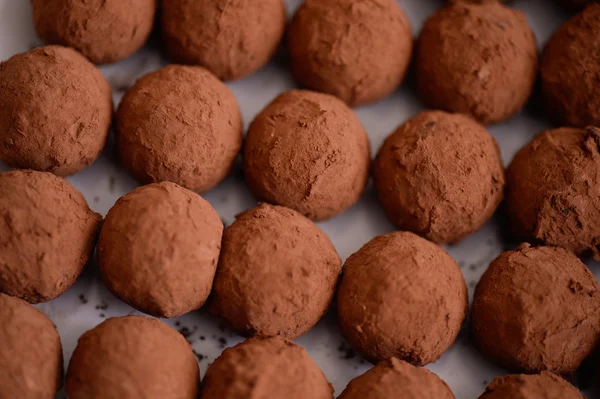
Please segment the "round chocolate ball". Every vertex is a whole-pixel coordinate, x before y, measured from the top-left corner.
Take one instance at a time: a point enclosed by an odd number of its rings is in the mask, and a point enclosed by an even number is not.
[[[406,122],[387,138],[377,156],[373,168],[374,183],[381,205],[391,221],[401,229],[411,231],[437,243],[453,243],[461,240],[483,226],[492,216],[502,200],[505,177],[499,149],[495,140],[482,125],[466,116],[438,111],[424,111]]]
[[[174,61],[180,63],[201,65],[223,80],[236,80],[251,74],[266,65],[276,52],[284,34],[286,23],[285,7],[282,0],[261,0],[226,2],[219,0],[190,1],[186,0],[162,0],[162,37],[167,52]]]
[[[26,170],[16,170],[9,172],[0,173],[0,249],[0,291],[26,300],[31,303],[45,302],[56,298],[73,285],[83,270],[93,250],[96,236],[102,219],[100,215],[90,210],[83,195],[65,180],[49,173]]]
[[[213,288],[210,304],[210,311],[220,317],[227,326],[245,336],[270,336],[279,335],[289,339],[295,339],[312,328],[326,312],[332,300],[341,270],[341,260],[326,234],[312,222],[295,211],[284,207],[263,204],[238,216],[235,222],[225,230],[222,245],[222,249]]]
[[[292,90],[281,94],[256,117],[249,128],[244,149],[244,169],[247,183],[254,194],[262,201],[289,207],[314,220],[324,220],[342,213],[358,201],[367,184],[370,160],[370,148],[368,136],[354,112],[338,99],[329,95],[307,91]]]
[[[549,115],[561,124],[583,128],[589,125],[600,126],[600,95],[596,89],[598,80],[600,76],[600,64],[597,57],[600,52],[600,4],[593,4],[563,24],[554,34],[543,49],[541,65],[542,94]]]
[[[220,217],[210,204],[195,193],[169,182],[162,182],[141,187],[120,198],[109,212],[102,227],[97,250],[102,279],[111,292],[134,308],[157,317],[175,317],[199,308],[204,304],[211,290],[220,250],[223,227]]]
[[[471,115],[485,124],[501,122],[522,109],[532,93],[537,75],[538,59],[535,37],[522,12],[502,5],[496,1],[483,4],[467,4],[463,2],[442,8],[427,20],[421,32],[417,47],[416,68],[417,88],[422,101],[429,107]]]
[[[397,399],[400,392],[403,399],[456,399],[446,383],[435,374],[425,368],[417,367],[392,357],[391,359],[385,360],[365,373],[351,380],[338,399]]]
[[[54,399],[56,394],[62,385],[63,373],[63,357],[60,337],[53,323],[41,312],[23,300],[0,293],[0,398],[27,398]]]
[[[340,328],[343,336],[365,358],[373,362],[396,357],[418,366],[423,366],[436,360],[453,344],[466,317],[468,308],[467,287],[459,267],[451,256],[440,247],[410,232],[395,232],[374,238],[346,261],[341,284],[338,291],[338,311]]]
[[[200,399],[247,398],[326,399],[333,399],[333,389],[322,372],[302,347],[280,337],[273,337],[263,339],[251,338],[233,347],[226,349],[209,367],[203,380]]]
[[[63,176],[72,174],[90,165],[98,157],[106,142],[112,119],[112,97],[110,87],[98,69],[77,51],[59,46],[47,46],[16,55],[4,62],[0,62],[0,133],[0,160],[13,167],[46,171]]]
[[[142,77],[126,94],[118,108],[116,122],[118,152],[122,163],[135,178],[143,183],[171,181],[190,189],[202,193],[208,191],[222,181],[228,174],[241,147],[242,139],[242,124],[240,111],[233,93],[210,72],[200,67],[194,67],[171,65]]]
[[[79,340],[69,364],[66,379],[66,392],[69,399],[109,398],[181,399],[196,399],[199,391],[200,378],[198,365],[190,345],[180,333],[158,320],[140,316],[126,316],[109,319],[84,334]]]
[[[565,248],[578,254],[593,253],[596,258],[600,258],[600,200],[598,187],[600,183],[600,128],[590,128],[583,130],[572,128],[561,128],[542,132],[518,152],[507,170],[506,206],[514,234],[525,241],[540,242]]]
[[[524,244],[516,250],[504,252],[491,264],[482,277],[476,289],[472,310],[472,329],[474,339],[482,353],[511,371],[529,373],[548,371],[564,375],[571,375],[600,342],[600,286],[590,271],[575,255],[563,249],[555,247],[534,247]]]
[[[47,44],[57,44],[75,48],[91,61],[97,64],[112,63],[130,56],[145,44],[152,30],[157,7],[157,0],[100,0],[88,1],[56,0],[32,0],[33,18],[37,34]]]
[[[568,382],[554,374],[547,372],[542,372],[541,374],[527,375],[523,374],[519,375],[510,375],[496,378],[487,386],[486,390],[478,399],[530,399],[534,398],[555,399],[585,399],[578,390]]]
[[[376,101],[387,96],[397,89],[405,77],[411,58],[413,43],[411,28],[408,18],[395,0],[378,0],[374,2],[370,0],[306,0],[296,12],[288,34],[288,46],[290,54],[292,74],[299,84],[310,89],[335,95],[351,106],[355,106]]]

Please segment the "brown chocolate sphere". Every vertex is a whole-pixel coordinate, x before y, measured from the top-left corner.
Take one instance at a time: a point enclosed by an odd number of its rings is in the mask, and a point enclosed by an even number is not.
[[[572,128],[561,128],[542,132],[516,154],[507,171],[506,205],[514,233],[525,241],[540,242],[565,248],[578,254],[593,253],[596,258],[600,259],[600,188],[600,129],[590,128],[583,130]]]
[[[69,48],[57,46],[47,46],[16,55],[4,62],[0,62],[0,160],[13,167],[46,171],[63,176],[73,174],[94,162],[105,145],[112,120],[112,102],[111,89],[99,70],[79,53]]]
[[[204,304],[211,290],[220,250],[223,227],[220,217],[210,204],[195,193],[169,182],[162,182],[141,187],[120,198],[109,212],[103,225],[98,244],[98,259],[103,280],[111,292],[136,309],[158,317],[175,317],[199,308]]]
[[[308,331],[320,320],[327,310],[333,297],[341,270],[341,260],[326,234],[312,222],[295,211],[284,207],[263,204],[238,216],[236,221],[224,231],[221,254],[211,297],[210,310],[222,319],[226,325],[244,336],[271,336],[278,335],[292,340]]]
[[[81,273],[89,258],[93,249],[97,232],[102,219],[100,215],[90,210],[83,195],[65,180],[49,173],[26,170],[16,170],[0,174],[0,292],[19,297],[31,303],[45,302],[56,298],[73,285]]]
[[[127,57],[134,53],[145,44],[152,30],[157,7],[157,0],[100,0],[84,1],[62,0],[32,0],[33,18],[37,33],[46,44],[57,44],[75,48],[91,61],[97,64],[112,63]]]
[[[370,361],[375,362],[393,357],[421,366],[435,361],[453,344],[466,317],[468,308],[467,287],[459,267],[451,256],[440,247],[412,233],[406,232],[396,232],[377,237],[366,244],[346,261],[341,284],[338,293],[338,310],[341,333],[361,355]]]
[[[387,138],[378,154],[373,167],[374,181],[381,205],[392,222],[402,229],[411,231],[438,243],[455,243],[481,228],[491,217],[502,200],[505,177],[499,149],[495,140],[482,125],[466,116],[438,111],[424,111],[406,122]]]
[[[140,316],[126,316],[109,319],[84,334],[79,340],[69,364],[66,380],[66,392],[69,399],[113,398],[176,399],[196,399],[199,391],[200,378],[198,365],[189,343],[180,333],[158,320]]]
[[[267,339],[251,338],[231,348],[225,349],[221,356],[216,359],[208,369],[204,378],[199,399],[246,398],[325,399],[333,399],[333,389],[322,372],[302,347],[280,337],[272,337]]]
[[[534,398],[553,399],[584,399],[578,390],[568,382],[554,374],[547,372],[542,372],[541,374],[527,375],[523,374],[519,375],[510,375],[496,378],[487,386],[486,390],[478,399],[530,399]]]
[[[418,41],[416,63],[416,74],[418,91],[422,100],[428,107],[472,115],[484,124],[500,122],[521,110],[531,95],[537,75],[538,59],[535,37],[523,13],[495,2],[488,2],[484,4],[467,4],[463,3],[442,8],[426,21]]]
[[[282,0],[223,1],[217,0],[190,1],[186,0],[162,0],[162,36],[166,50],[174,61],[180,63],[201,65],[223,80],[234,80],[242,78],[253,73],[267,64],[276,52],[284,34],[286,22],[285,7]]]
[[[288,38],[292,74],[299,84],[310,89],[335,95],[351,106],[355,106],[376,101],[387,96],[397,89],[405,77],[411,58],[413,43],[410,23],[404,12],[395,0],[306,0],[297,11],[289,29]]]
[[[242,121],[237,102],[232,92],[212,74],[203,68],[171,65],[142,77],[126,94],[118,107],[116,124],[118,152],[122,163],[135,178],[143,183],[171,181],[189,189],[202,193],[208,191],[222,181],[231,169],[242,144]]]
[[[355,114],[341,100],[329,95],[307,91],[292,90],[281,94],[256,117],[249,128],[244,149],[244,169],[247,183],[254,194],[262,201],[289,207],[314,220],[323,220],[342,213],[358,201],[367,183],[370,159],[370,148],[368,136]]]
[[[435,374],[424,368],[418,367],[392,357],[391,359],[385,360],[362,375],[351,380],[338,399],[395,399],[399,397],[399,392],[403,399],[456,399],[446,383]]]
[[[63,371],[63,357],[60,337],[53,323],[41,312],[23,300],[0,293],[0,398],[16,398],[54,399],[57,392],[62,387]]]
[[[593,4],[563,24],[554,34],[543,49],[541,65],[542,94],[549,115],[561,124],[583,128],[589,125],[600,126],[600,94],[596,91],[597,83],[600,78],[600,4]]]
[[[472,308],[472,328],[474,340],[483,353],[511,371],[530,373],[545,371],[566,375],[572,374],[600,341],[600,286],[590,271],[575,255],[563,249],[555,247],[534,247],[524,244],[516,250],[504,252],[491,264],[482,277],[477,287]]]

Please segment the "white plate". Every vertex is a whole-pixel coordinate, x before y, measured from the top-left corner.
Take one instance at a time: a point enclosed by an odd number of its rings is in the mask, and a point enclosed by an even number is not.
[[[136,313],[133,309],[118,300],[101,285],[96,265],[91,265],[74,287],[58,299],[39,306],[56,324],[62,337],[66,365],[75,347],[79,336],[108,317]],[[338,332],[334,313],[330,311],[325,320],[297,341],[306,348],[340,394],[350,379],[366,371],[370,366],[345,343]],[[458,399],[476,398],[493,378],[506,372],[487,362],[472,346],[464,330],[455,345],[436,363],[428,366],[449,384]],[[342,258],[346,258],[375,236],[395,230],[383,215],[370,188],[358,204],[346,213],[320,225],[330,236]],[[69,179],[86,197],[91,207],[104,215],[119,197],[136,187],[136,182],[121,170],[109,145],[96,163]],[[239,101],[246,127],[260,110],[279,93],[295,86],[284,61],[279,59],[248,79],[229,84]],[[360,107],[355,110],[370,135],[373,157],[386,136],[404,121],[423,108],[410,89],[404,87],[388,98],[373,105]],[[504,248],[499,223],[495,219],[477,233],[448,249],[461,266],[472,296],[475,284],[487,266]],[[195,351],[202,359],[200,363],[202,374],[224,347],[240,342],[241,338],[224,329],[203,310],[167,322],[188,335]],[[0,61],[39,45],[31,20],[29,0],[0,0]],[[119,101],[124,91],[140,76],[167,64],[154,44],[126,61],[102,69],[113,87],[115,103]],[[507,164],[517,150],[525,144],[538,132],[550,126],[546,122],[525,112],[489,129],[500,143],[503,160]],[[256,201],[245,187],[239,166],[224,183],[204,196],[217,210],[226,224],[230,224],[238,213],[254,206]],[[549,0],[520,0],[511,4],[525,12],[541,46],[569,14]],[[416,34],[426,18],[443,3],[433,0],[399,0],[411,21]],[[287,0],[289,16],[301,0]],[[598,277],[600,268],[591,264]]]

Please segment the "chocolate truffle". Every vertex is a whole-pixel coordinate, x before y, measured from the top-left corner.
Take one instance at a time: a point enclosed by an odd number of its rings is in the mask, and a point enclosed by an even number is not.
[[[484,124],[500,122],[521,110],[532,93],[537,75],[538,57],[535,38],[524,14],[520,11],[506,7],[497,2],[488,2],[484,4],[468,4],[463,2],[442,8],[426,21],[417,44],[416,73],[418,91],[422,100],[428,107],[472,115]]]
[[[158,317],[175,317],[199,308],[204,304],[211,290],[220,250],[223,227],[220,217],[210,204],[195,193],[169,182],[162,182],[141,187],[120,198],[109,212],[103,225],[98,244],[98,259],[103,281],[111,292],[136,309]]]
[[[172,65],[143,77],[127,92],[118,108],[116,122],[118,152],[122,163],[136,179],[143,183],[171,181],[201,193],[208,191],[224,179],[231,169],[242,143],[242,124],[240,111],[233,93],[212,74],[203,68]]]
[[[332,96],[308,91],[292,90],[280,95],[258,115],[249,128],[244,149],[244,169],[247,182],[253,193],[262,201],[289,207],[314,220],[323,220],[340,214],[357,202],[367,184],[370,160],[370,148],[368,136],[355,114],[343,102]]]
[[[333,389],[322,372],[303,348],[285,339],[278,337],[272,337],[267,339],[251,338],[231,348],[226,349],[212,364],[208,369],[204,378],[201,392],[200,399],[244,398],[333,399]]]
[[[47,46],[14,56],[7,61],[0,63],[0,160],[13,167],[46,171],[63,176],[72,174],[91,164],[98,157],[106,142],[112,119],[112,99],[110,87],[98,69],[75,50],[58,46]]]
[[[600,287],[594,276],[576,256],[566,250],[555,247],[534,247],[524,244],[516,250],[504,252],[491,264],[482,277],[476,289],[472,310],[472,329],[475,342],[483,353],[511,371],[529,373],[548,371],[564,375],[571,375],[600,342]]]
[[[189,343],[180,333],[158,320],[140,316],[125,316],[106,320],[98,326],[84,334],[79,340],[70,362],[66,378],[66,392],[69,399],[111,398],[178,399],[196,399],[198,394],[200,378],[198,365]]]
[[[392,222],[402,229],[411,231],[438,243],[455,243],[481,228],[491,217],[502,200],[505,177],[499,149],[495,140],[482,125],[466,116],[438,111],[424,111],[405,123],[386,139],[376,158],[373,169],[375,187],[384,210]]]
[[[397,89],[403,80],[410,62],[413,44],[410,22],[396,0],[306,0],[296,12],[288,34],[288,46],[290,54],[292,74],[299,84],[310,89],[335,95],[351,106],[355,106],[376,101],[387,96]]]
[[[561,124],[583,128],[589,125],[600,126],[600,95],[597,90],[597,84],[600,77],[600,64],[599,60],[600,48],[600,4],[593,4],[563,24],[554,34],[545,46],[542,55],[541,68],[542,94],[549,115]]]
[[[445,382],[432,372],[424,368],[416,367],[408,363],[392,357],[392,358],[381,362],[367,372],[351,381],[338,399],[397,399],[400,394],[403,399],[455,399],[455,397]]]
[[[485,391],[478,399],[531,399],[535,398],[552,399],[585,399],[578,390],[568,382],[552,373],[542,372],[541,374],[531,375],[512,375],[495,378]]]
[[[54,399],[57,392],[62,387],[63,369],[63,358],[60,337],[53,323],[41,312],[23,300],[0,293],[0,398],[18,398]]]
[[[174,61],[180,63],[201,65],[223,80],[234,80],[242,78],[253,73],[267,64],[276,52],[284,34],[286,23],[285,7],[282,0],[225,1],[217,0],[192,1],[186,0],[162,0],[162,36],[166,50]]]
[[[410,232],[396,232],[374,238],[346,261],[341,284],[338,293],[338,310],[341,333],[362,356],[373,362],[395,357],[421,367],[436,360],[453,344],[465,319],[468,307],[467,288],[460,269],[452,257],[440,247]]]
[[[102,219],[100,215],[90,210],[83,195],[65,180],[49,173],[26,170],[16,170],[9,172],[0,173],[0,249],[0,292],[19,297],[33,303],[45,302],[56,298],[73,285],[85,266],[93,249],[97,232]]]
[[[33,16],[35,26],[37,33],[46,44],[57,44],[75,48],[95,64],[111,63],[125,58],[134,53],[143,46],[152,31],[157,5],[157,0],[102,0],[84,1],[62,0],[32,0]]]
[[[542,132],[516,154],[507,171],[506,204],[512,228],[515,234],[525,241],[540,242],[565,248],[578,254],[593,253],[596,258],[600,259],[600,155],[600,129],[590,128],[583,130],[572,128],[561,128]]]
[[[341,270],[341,260],[326,234],[308,219],[288,208],[263,204],[238,216],[236,221],[225,230],[221,254],[212,292],[210,307],[211,312],[217,315],[232,329],[245,336],[270,336],[279,335],[289,339],[295,339],[309,330],[323,317],[331,302]]]

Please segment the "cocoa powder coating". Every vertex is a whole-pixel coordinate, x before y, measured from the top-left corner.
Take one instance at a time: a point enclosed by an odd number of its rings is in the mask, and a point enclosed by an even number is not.
[[[63,357],[60,337],[53,323],[41,312],[23,300],[0,293],[0,399],[28,398],[41,399],[54,399],[56,394],[62,385],[63,373]]]
[[[267,64],[276,52],[284,34],[286,23],[285,6],[282,0],[232,0],[226,1],[216,0],[191,1],[187,0],[162,0],[162,36],[166,51],[175,62],[201,65],[223,80],[237,80],[253,73]]]
[[[506,204],[512,227],[515,234],[525,241],[540,242],[565,248],[578,254],[592,253],[596,259],[600,259],[600,133],[600,129],[590,128],[583,130],[572,128],[561,128],[542,132],[518,152],[507,170]]]
[[[59,46],[47,46],[16,55],[4,62],[0,62],[0,160],[13,167],[46,171],[63,176],[73,174],[94,162],[104,147],[110,127],[113,111],[111,89],[99,70],[75,50]]]
[[[340,328],[343,336],[360,354],[372,363],[392,357],[407,361],[417,366],[422,366],[437,360],[454,342],[465,319],[468,307],[467,288],[460,269],[452,257],[440,247],[410,232],[396,232],[374,238],[348,259],[344,265],[342,281],[338,291],[337,302]]]
[[[158,320],[140,316],[126,316],[109,319],[83,335],[79,340],[68,367],[66,379],[66,392],[69,399],[121,398],[134,399],[197,399],[200,381],[199,368],[190,345],[180,333]]]
[[[291,61],[291,71],[297,82],[306,88],[335,95],[351,106],[355,106],[376,101],[389,95],[400,86],[406,74],[411,58],[413,40],[409,20],[395,0],[306,0],[296,12],[288,34],[288,45]]]
[[[370,159],[370,148],[368,136],[354,112],[338,99],[329,95],[309,91],[293,90],[281,94],[256,117],[249,128],[244,149],[244,169],[247,183],[256,197],[263,201],[289,207],[314,220],[323,220],[342,213],[358,201],[367,183]]]
[[[19,297],[31,303],[45,302],[56,298],[73,285],[83,270],[93,250],[96,236],[102,219],[100,215],[90,210],[83,195],[65,180],[49,173],[26,170],[17,170],[8,172],[0,173],[0,292]]]
[[[365,373],[351,380],[338,399],[397,399],[400,394],[403,399],[456,399],[446,383],[435,374],[424,368],[417,367],[393,357],[383,361]]]
[[[586,357],[590,355],[600,341],[600,287],[594,276],[576,256],[566,250],[555,247],[534,247],[524,244],[516,250],[504,252],[492,263],[482,277],[477,287],[471,312],[473,337],[481,352],[511,371],[529,373],[548,371],[563,375],[571,375]]]
[[[373,168],[375,186],[381,205],[392,222],[401,229],[411,231],[438,243],[455,243],[481,228],[491,217],[502,200],[505,178],[499,148],[495,140],[482,125],[466,116],[438,111],[424,111],[406,122],[387,138],[377,156]]]
[[[277,335],[290,339],[295,339],[309,330],[323,317],[332,300],[341,270],[341,260],[326,234],[312,222],[295,211],[284,207],[263,204],[238,216],[236,220],[224,233],[221,254],[208,310],[220,317],[226,325],[244,336],[261,336],[265,337]]]
[[[549,115],[561,124],[583,128],[589,125],[600,126],[600,96],[596,89],[597,83],[600,78],[600,4],[592,4],[562,25],[550,39],[543,50],[541,65],[542,95]]]
[[[37,33],[46,44],[57,44],[75,48],[91,61],[97,64],[102,64],[115,62],[125,58],[134,53],[145,44],[152,30],[157,7],[157,0],[32,0],[33,19]]]
[[[189,312],[202,306],[210,293],[220,251],[223,225],[219,216],[212,206],[198,195],[173,183],[165,182],[143,186],[120,198],[109,212],[103,225],[99,239],[97,253],[103,281],[114,294],[138,310],[159,317],[175,317]]]
[[[127,92],[118,108],[116,124],[118,152],[122,163],[135,178],[143,183],[170,181],[200,193],[210,190],[227,176],[241,147],[242,139],[242,124],[240,111],[233,93],[212,74],[203,68],[171,65],[143,77]]]
[[[467,4],[462,2],[442,8],[425,22],[417,45],[416,68],[417,88],[422,101],[429,107],[471,115],[485,124],[500,122],[521,110],[529,98],[533,90],[538,68],[538,57],[535,37],[522,12],[502,5],[496,1],[483,4]]]
[[[578,390],[568,382],[554,374],[547,372],[542,372],[541,374],[527,375],[523,374],[519,375],[511,375],[495,378],[485,391],[478,399],[529,399],[533,398],[544,399],[585,399]]]
[[[267,339],[251,338],[231,348],[226,349],[214,362],[208,369],[204,378],[201,392],[200,399],[244,399],[248,398],[259,399],[283,398],[290,399],[333,399],[333,389],[322,372],[302,347],[280,337],[272,337]]]

